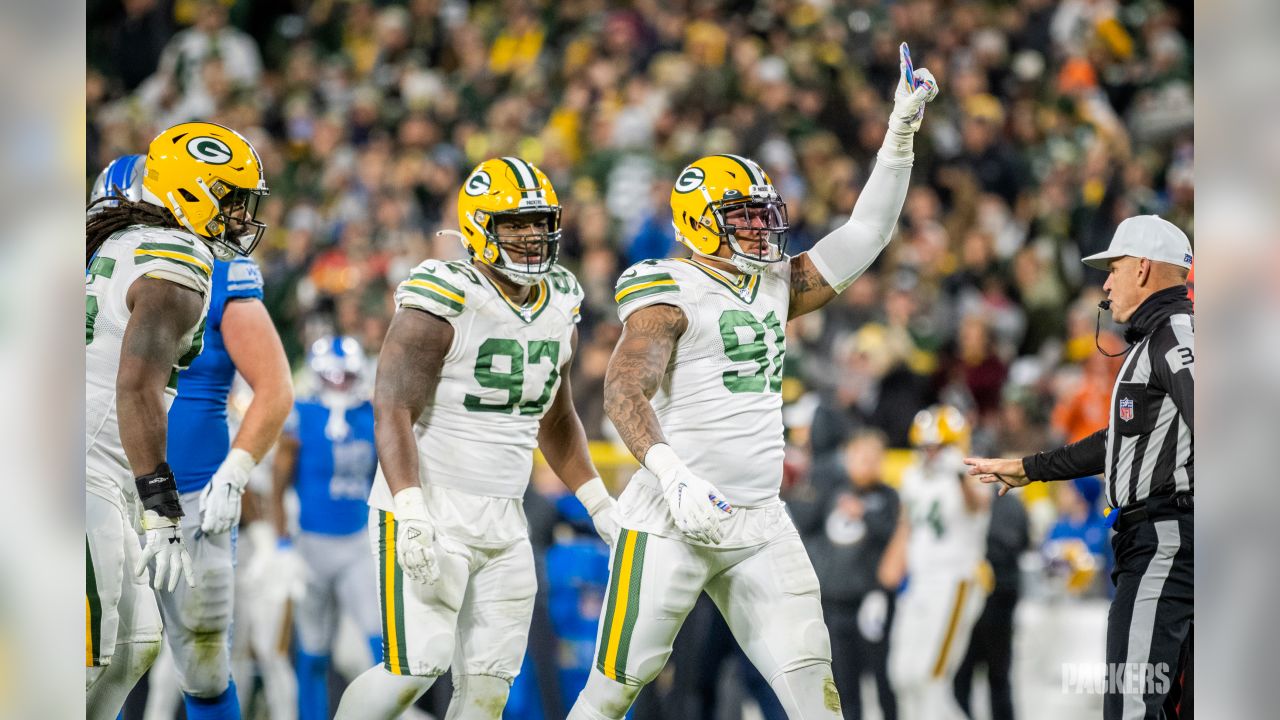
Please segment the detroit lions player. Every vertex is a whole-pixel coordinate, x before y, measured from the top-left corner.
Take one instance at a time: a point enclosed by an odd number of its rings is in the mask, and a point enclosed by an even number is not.
[[[619,500],[621,532],[614,546],[608,598],[599,623],[596,663],[569,716],[572,720],[618,720],[626,714],[640,689],[662,671],[684,619],[704,589],[715,602],[748,657],[770,683],[790,718],[840,718],[840,701],[831,670],[830,641],[822,616],[817,577],[779,496],[784,444],[780,393],[785,345],[784,323],[829,303],[870,265],[889,240],[906,195],[913,158],[913,139],[937,87],[927,70],[910,71],[904,52],[896,99],[879,157],[848,222],[824,237],[809,251],[791,258],[785,254],[786,205],[759,164],[736,155],[713,155],[696,160],[679,175],[671,195],[673,227],[694,258],[639,262],[620,276],[615,297],[624,329],[610,362],[605,383],[605,409],[629,449],[643,464]]]
[[[296,612],[299,720],[329,720],[327,680],[333,642],[341,614],[351,617],[369,640],[373,662],[381,661],[381,630],[373,563],[366,533],[369,513],[367,501],[376,468],[373,407],[368,397],[368,363],[356,338],[345,336],[327,336],[313,342],[306,364],[316,380],[314,396],[298,400],[277,446],[274,464],[273,520],[282,545],[291,543],[284,507],[284,492],[291,483],[296,489],[299,507],[297,549],[307,568],[305,591]]]
[[[251,144],[236,132],[212,123],[188,122],[166,129],[150,143],[138,202],[124,193],[90,207],[86,220],[86,617],[87,711],[90,718],[115,718],[131,688],[151,664],[160,646],[161,622],[155,596],[146,586],[147,566],[154,560],[154,585],[167,603],[185,574],[184,592],[197,581],[188,547],[202,557],[185,530],[197,516],[184,510],[174,473],[166,459],[167,412],[177,392],[179,371],[186,369],[203,348],[215,256],[226,259],[250,254],[266,227],[255,219],[259,199],[268,193],[259,158]],[[145,545],[140,554],[135,531],[145,533]],[[190,497],[184,509],[194,511],[195,497]]]

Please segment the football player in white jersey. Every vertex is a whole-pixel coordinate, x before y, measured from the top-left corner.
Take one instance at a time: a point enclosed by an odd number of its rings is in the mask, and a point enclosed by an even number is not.
[[[414,268],[395,293],[398,308],[382,347],[375,386],[375,435],[380,465],[370,495],[370,533],[378,569],[383,627],[383,663],[365,672],[348,687],[336,712],[339,718],[394,718],[451,666],[454,685],[448,720],[499,719],[525,652],[536,586],[534,562],[522,505],[536,447],[588,509],[602,538],[611,543],[615,532],[614,505],[589,457],[585,433],[572,404],[568,373],[583,292],[574,276],[556,264],[560,232],[560,206],[554,189],[544,173],[518,157],[485,160],[469,174],[459,193],[458,209],[462,240],[471,253],[470,262],[427,261]]]
[[[610,586],[598,633],[596,664],[569,717],[578,720],[617,720],[624,716],[642,686],[655,678],[666,662],[679,628],[702,590],[714,600],[746,654],[771,684],[790,718],[840,718],[840,704],[830,668],[830,640],[822,617],[817,577],[779,496],[784,444],[780,392],[787,320],[823,307],[854,281],[888,243],[906,194],[913,157],[913,138],[938,87],[927,70],[909,71],[906,55],[886,138],[850,220],[800,256],[786,256],[787,207],[757,163],[735,155],[706,156],[686,168],[677,178],[671,198],[676,237],[694,253],[692,259],[644,261],[622,273],[615,295],[624,329],[609,366],[605,387],[605,409],[633,455],[644,463],[618,501],[622,528],[614,547]]]
[[[202,349],[204,321],[209,305],[213,258],[249,254],[266,227],[254,219],[259,200],[268,193],[259,158],[250,143],[233,130],[211,123],[191,122],[173,126],[150,142],[140,202],[119,196],[90,209],[86,223],[86,619],[87,711],[90,718],[115,718],[129,691],[155,658],[161,638],[161,623],[155,595],[147,586],[147,565],[155,561],[154,587],[172,593],[183,578],[193,584],[192,565],[178,524],[184,514],[173,474],[165,461],[168,407],[176,393],[177,375]],[[136,532],[145,533],[145,545],[140,551]]]
[[[894,580],[900,581],[904,555],[908,586],[900,597],[890,638],[889,673],[897,699],[900,716],[906,720],[962,720],[966,717],[955,699],[952,680],[966,652],[972,628],[980,615],[995,580],[985,559],[992,493],[975,477],[968,475],[962,458],[969,434],[964,416],[955,407],[940,405],[918,412],[909,434],[912,445],[919,449],[915,461],[904,471],[900,492],[904,509],[899,531],[887,550],[885,565],[900,567]]]

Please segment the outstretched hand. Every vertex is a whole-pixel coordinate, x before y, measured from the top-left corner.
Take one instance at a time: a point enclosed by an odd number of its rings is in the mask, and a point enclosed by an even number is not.
[[[964,463],[970,467],[968,474],[976,477],[981,481],[988,484],[995,483],[1001,483],[998,494],[1002,496],[1012,488],[1026,486],[1030,481],[1026,475],[1022,460],[1015,458],[981,458],[969,457],[964,459]]]

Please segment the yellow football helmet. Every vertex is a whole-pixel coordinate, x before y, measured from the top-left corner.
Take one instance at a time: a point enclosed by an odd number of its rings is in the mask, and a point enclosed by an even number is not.
[[[537,167],[517,157],[502,157],[485,160],[470,173],[459,191],[458,204],[459,225],[463,243],[477,261],[491,266],[513,282],[523,285],[535,284],[552,269],[557,259],[561,234],[560,223],[561,209],[557,194],[548,177]],[[529,224],[534,232],[502,236],[498,235],[498,223],[512,221]],[[545,223],[545,229],[537,227],[539,223]]]
[[[955,446],[966,449],[969,438],[969,430],[964,415],[955,407],[948,405],[935,405],[916,414],[909,432],[909,440],[914,447]]]
[[[758,274],[769,264],[784,259],[788,227],[786,205],[774,188],[769,177],[755,161],[735,155],[713,155],[701,158],[684,169],[676,180],[670,199],[673,224],[677,239],[697,255],[712,257],[725,245],[732,251],[729,260],[743,273]],[[744,240],[755,245],[754,252],[740,244]],[[738,238],[740,233],[753,234],[757,237]]]
[[[216,255],[228,260],[235,255],[249,255],[261,238],[266,226],[255,219],[260,200],[269,194],[260,157],[247,139],[231,129],[209,122],[188,122],[175,125],[161,133],[149,145],[143,180],[142,200],[167,208],[184,228],[208,240]]]

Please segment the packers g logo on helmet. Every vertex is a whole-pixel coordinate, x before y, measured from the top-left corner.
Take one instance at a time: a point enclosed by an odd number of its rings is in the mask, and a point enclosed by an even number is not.
[[[534,285],[553,268],[558,255],[561,211],[556,192],[547,176],[539,169],[521,158],[508,156],[486,160],[473,169],[464,182],[458,196],[458,218],[463,244],[477,261],[492,267],[513,282],[523,285]],[[532,226],[515,234],[499,235],[499,225],[512,222]],[[535,227],[545,221],[545,231]]]
[[[212,137],[203,136],[194,138],[187,142],[187,151],[196,159],[206,163],[220,165],[228,163],[232,158],[231,149],[222,141]]]
[[[916,414],[909,432],[909,440],[914,447],[939,446],[955,445],[963,448],[968,444],[969,430],[964,414],[952,405],[936,405],[920,411]]]
[[[670,199],[673,226],[678,240],[696,254],[708,257],[716,256],[721,248],[727,246],[731,252],[728,258],[742,273],[757,274],[769,264],[784,259],[788,227],[786,205],[774,188],[767,174],[752,160],[735,155],[714,155],[701,158],[684,169],[675,182]],[[754,246],[744,248],[744,242]]]
[[[171,127],[160,134],[149,145],[142,185],[142,200],[165,207],[184,228],[208,241],[215,254],[224,259],[240,255],[249,255],[260,240],[266,226],[255,219],[260,200],[269,194],[260,158],[251,144],[237,132],[217,124],[205,122],[186,122]]]

